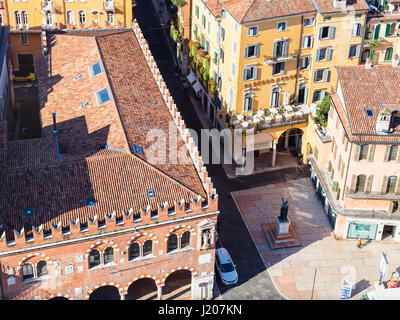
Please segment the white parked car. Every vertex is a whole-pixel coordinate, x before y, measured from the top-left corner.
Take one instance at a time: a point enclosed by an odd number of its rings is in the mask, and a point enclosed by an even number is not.
[[[216,265],[222,281],[224,285],[232,285],[238,282],[238,275],[236,271],[235,267],[229,254],[225,248],[220,248],[216,249]]]

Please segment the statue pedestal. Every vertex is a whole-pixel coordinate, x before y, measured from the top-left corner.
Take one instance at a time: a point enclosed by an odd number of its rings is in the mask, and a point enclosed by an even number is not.
[[[291,224],[290,220],[287,218],[286,220],[280,221],[282,220],[278,217],[276,217],[275,230],[275,232],[278,238],[290,235],[289,228]]]
[[[264,234],[268,242],[272,249],[300,246],[301,244],[293,225],[289,219],[283,221],[278,217],[276,217],[276,222],[272,224],[263,226]]]

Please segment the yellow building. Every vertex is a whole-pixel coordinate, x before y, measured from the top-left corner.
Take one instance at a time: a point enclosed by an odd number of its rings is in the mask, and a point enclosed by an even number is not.
[[[200,39],[202,48],[210,54],[210,75],[218,80],[218,97],[221,107],[216,109],[216,115],[227,127],[240,128],[254,128],[257,133],[268,133],[271,143],[263,143],[257,138],[258,143],[266,148],[260,153],[272,151],[272,165],[275,165],[276,149],[283,150],[291,146],[303,154],[306,154],[306,137],[314,139],[311,134],[307,134],[309,105],[321,102],[325,94],[335,92],[336,80],[335,66],[357,64],[360,60],[366,17],[369,8],[364,0],[354,0],[350,6],[345,1],[327,0],[302,0],[294,3],[288,0],[273,1],[247,0],[193,0],[192,15],[192,39]]]
[[[376,42],[377,47],[366,47],[363,52],[361,62],[364,64],[369,56],[372,60],[372,64],[380,64],[391,63],[393,57],[400,54],[400,22],[399,24],[400,16],[400,11],[386,12],[371,14],[367,15],[367,29],[365,35],[366,44]]]
[[[13,54],[12,59],[14,69],[28,69],[33,70],[36,59],[42,55],[42,30],[63,29],[109,28],[120,28],[129,26],[132,19],[132,5],[131,0],[61,0],[23,0],[19,1],[7,0],[6,3],[7,13],[7,17],[10,27],[10,40]]]

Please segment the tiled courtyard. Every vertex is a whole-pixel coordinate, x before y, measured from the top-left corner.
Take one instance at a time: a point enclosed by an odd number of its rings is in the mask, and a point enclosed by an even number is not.
[[[332,229],[312,186],[310,179],[304,178],[293,181],[273,184],[241,191],[232,192],[233,197],[251,234],[277,289],[284,296],[289,299],[299,299],[310,300],[312,293],[314,274],[316,269],[313,299],[339,299],[341,292],[341,283],[345,278],[357,285],[352,294],[353,297],[364,290],[368,292],[374,290],[374,283],[379,280],[378,268],[382,251],[386,253],[389,264],[387,281],[393,271],[400,271],[400,244],[395,244],[392,239],[388,238],[381,242],[364,242],[361,249],[357,248],[355,240],[337,240],[333,237]],[[298,247],[271,250],[262,230],[263,225],[273,223],[280,212],[283,197],[288,200],[289,208],[288,217],[294,225],[302,244]]]

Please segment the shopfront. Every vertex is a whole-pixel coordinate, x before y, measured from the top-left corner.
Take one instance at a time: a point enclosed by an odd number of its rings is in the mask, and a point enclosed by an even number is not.
[[[352,239],[356,239],[360,238],[366,240],[375,240],[377,232],[378,225],[376,224],[360,223],[356,223],[352,222],[349,224],[347,238]]]

